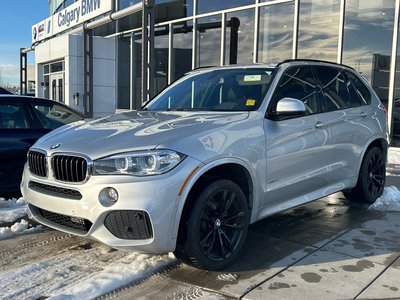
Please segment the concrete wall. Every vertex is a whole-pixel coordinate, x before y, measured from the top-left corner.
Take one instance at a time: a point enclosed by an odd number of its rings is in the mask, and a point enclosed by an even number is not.
[[[37,46],[35,52],[37,87],[36,95],[40,97],[44,97],[44,90],[40,83],[44,81],[44,77],[43,72],[45,64],[63,59],[65,63],[64,82],[65,103],[71,107],[83,112],[83,94],[84,72],[83,49],[83,35],[64,35],[52,39]],[[99,37],[94,37],[93,42],[93,85],[94,99],[93,108],[95,117],[102,116],[114,113],[116,109],[116,93],[117,89],[116,76],[116,64],[117,60],[115,39],[107,39]],[[77,104],[73,97],[75,93],[79,93],[79,101]]]

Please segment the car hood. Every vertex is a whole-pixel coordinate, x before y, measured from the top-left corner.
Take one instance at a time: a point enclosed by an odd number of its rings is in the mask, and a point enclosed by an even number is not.
[[[174,144],[172,142],[177,139],[183,139],[204,132],[215,131],[230,124],[246,119],[250,114],[246,112],[163,112],[141,111],[132,111],[127,113],[115,114],[107,117],[76,122],[59,128],[42,137],[33,147],[43,149],[50,155],[54,152],[71,152],[82,153],[87,155],[94,159],[117,153],[135,150],[155,149],[158,145]]]

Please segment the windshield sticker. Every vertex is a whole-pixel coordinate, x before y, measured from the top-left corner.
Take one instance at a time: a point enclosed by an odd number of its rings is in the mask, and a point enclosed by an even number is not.
[[[257,100],[251,99],[247,99],[246,102],[246,106],[254,106],[256,101]]]
[[[261,81],[261,75],[245,75],[244,78],[244,82],[250,82],[257,81]]]

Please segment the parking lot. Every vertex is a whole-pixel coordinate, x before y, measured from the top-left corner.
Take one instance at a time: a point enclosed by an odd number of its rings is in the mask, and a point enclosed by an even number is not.
[[[100,295],[99,299],[313,299],[400,299],[400,212],[382,212],[368,209],[368,205],[349,202],[339,193],[278,214],[251,225],[244,249],[236,263],[221,272],[210,272],[193,268],[178,261],[171,255],[162,257],[117,251],[91,240],[48,229],[39,229],[35,232],[0,241],[0,253],[2,257],[0,264],[0,299],[43,299],[56,295],[69,299],[90,299]],[[388,176],[387,185],[400,187],[400,176]]]
[[[119,299],[191,299],[202,298],[227,299],[234,298],[257,299],[400,299],[400,213],[396,212],[385,213],[368,210],[368,205],[348,202],[339,193],[309,204],[273,216],[251,226],[244,251],[236,263],[222,272],[211,272],[199,270],[185,265],[180,265],[130,288],[122,289],[115,295]],[[388,177],[387,185],[399,184],[398,177]]]

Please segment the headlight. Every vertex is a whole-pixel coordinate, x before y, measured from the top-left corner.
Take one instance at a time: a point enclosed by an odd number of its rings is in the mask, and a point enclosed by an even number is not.
[[[111,156],[94,161],[93,166],[93,175],[127,175],[142,176],[157,175],[165,173],[171,170],[179,164],[186,156],[180,153],[170,150],[152,150],[148,151],[143,151],[124,153]]]

